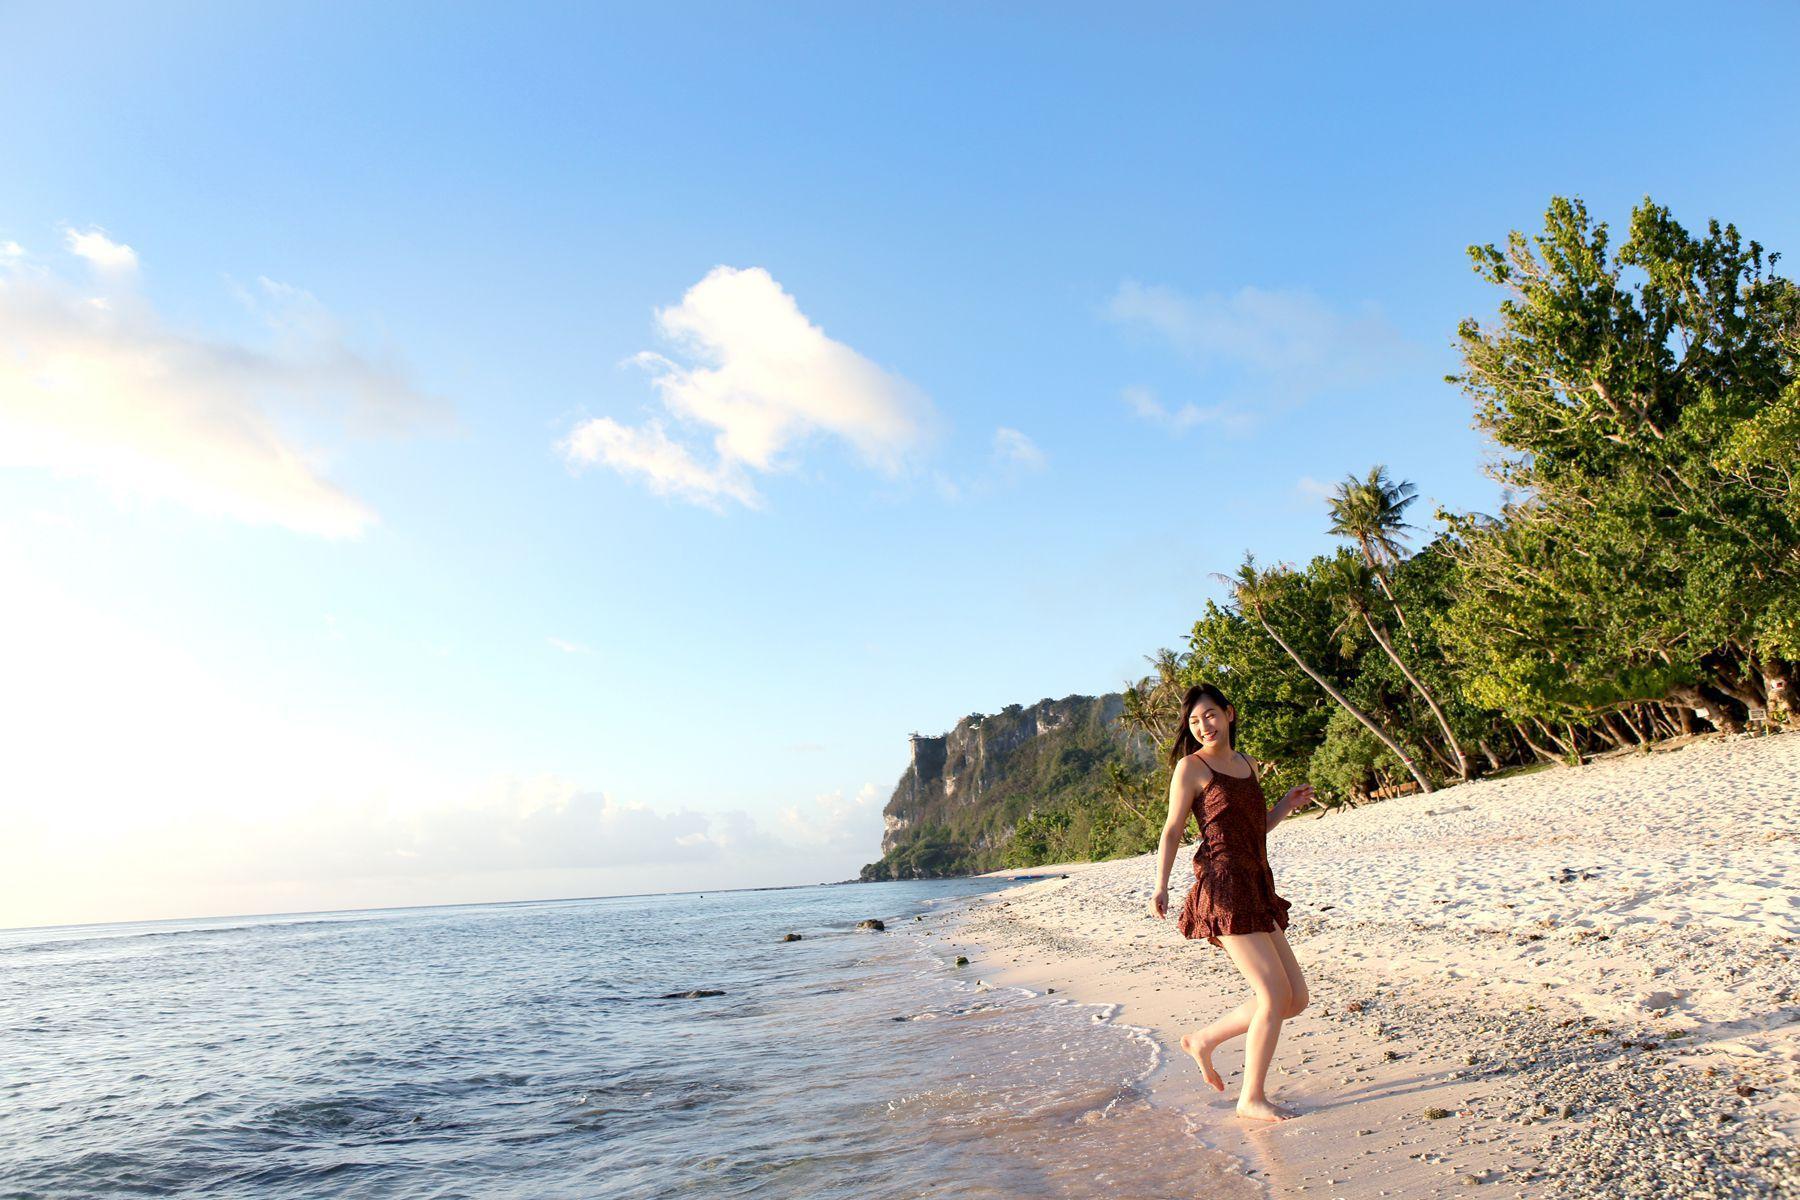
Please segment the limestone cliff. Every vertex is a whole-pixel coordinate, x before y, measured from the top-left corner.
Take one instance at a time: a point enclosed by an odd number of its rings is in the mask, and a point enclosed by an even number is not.
[[[1105,790],[1105,766],[1116,761],[1138,771],[1150,768],[1154,752],[1148,741],[1119,725],[1123,696],[1111,694],[1098,697],[1071,695],[1060,700],[1044,699],[1028,707],[1013,705],[995,714],[970,714],[945,735],[911,735],[909,761],[884,812],[883,860],[864,868],[863,878],[898,878],[958,873],[1002,866],[1002,851],[1019,820],[1038,810],[1097,797]]]

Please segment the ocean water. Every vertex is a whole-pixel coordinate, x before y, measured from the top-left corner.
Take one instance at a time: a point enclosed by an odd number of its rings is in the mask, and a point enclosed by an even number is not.
[[[998,880],[953,880],[0,932],[0,1197],[173,1196],[467,1198],[847,1197],[1217,1196],[1222,1170],[1179,1113],[1156,1105],[1147,1083],[1161,1064],[1156,1042],[1102,1009],[1018,989],[984,988],[953,962],[940,915]],[[887,921],[887,934],[855,930],[865,916]],[[666,999],[699,988],[724,995]]]

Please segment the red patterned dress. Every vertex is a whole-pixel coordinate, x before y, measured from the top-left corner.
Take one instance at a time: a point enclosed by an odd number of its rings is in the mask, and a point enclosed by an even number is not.
[[[1202,831],[1194,855],[1195,882],[1187,896],[1177,922],[1181,934],[1188,939],[1204,938],[1219,947],[1218,936],[1270,931],[1288,926],[1289,902],[1276,893],[1266,851],[1267,803],[1256,775],[1237,777],[1213,769],[1193,806]]]

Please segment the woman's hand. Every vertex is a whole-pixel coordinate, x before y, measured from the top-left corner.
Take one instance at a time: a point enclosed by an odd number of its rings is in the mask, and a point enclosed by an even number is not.
[[[1151,914],[1160,919],[1166,917],[1168,902],[1168,890],[1166,886],[1157,889],[1151,899],[1149,906]]]
[[[1314,800],[1314,791],[1310,784],[1302,784],[1290,789],[1281,802],[1284,807],[1284,815],[1290,815],[1311,804]]]

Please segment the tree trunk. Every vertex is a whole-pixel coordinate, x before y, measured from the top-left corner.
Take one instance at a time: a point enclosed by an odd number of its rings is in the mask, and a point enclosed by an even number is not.
[[[1358,537],[1358,544],[1362,551],[1365,559],[1369,565],[1382,592],[1393,608],[1402,628],[1408,628],[1401,607],[1396,599],[1378,559],[1366,539]]]
[[[1512,721],[1512,726],[1527,747],[1542,760],[1560,766],[1567,766],[1566,761],[1551,753],[1535,743],[1517,721]]]
[[[1635,745],[1642,746],[1647,744],[1646,740],[1636,725],[1629,710],[1618,714],[1618,723],[1623,724],[1627,732],[1631,735],[1632,741]],[[1625,744],[1622,740],[1621,745]]]
[[[1489,746],[1485,738],[1477,740],[1478,747],[1488,762],[1490,770],[1496,772],[1501,769],[1501,764],[1494,752]]]
[[[1734,709],[1736,702],[1724,693],[1705,685],[1685,685],[1672,690],[1669,695],[1692,710],[1704,709],[1711,724],[1721,732],[1728,734],[1742,733],[1743,724]]]
[[[1442,710],[1432,695],[1405,664],[1368,613],[1364,610],[1363,615],[1366,624],[1377,641],[1414,689],[1424,698],[1438,723],[1455,758],[1454,768],[1457,772],[1460,780],[1466,782],[1469,777],[1468,761]]]
[[[1562,752],[1560,760],[1564,765],[1578,765],[1581,760],[1578,750],[1570,744],[1565,742],[1540,719],[1533,717],[1532,721],[1544,737],[1558,747]],[[1575,761],[1573,764],[1569,761],[1572,757]]]
[[[1431,782],[1399,745],[1367,716],[1313,669],[1276,633],[1258,608],[1257,613],[1259,621],[1269,635],[1285,653],[1337,703],[1347,711],[1384,744],[1405,766],[1424,793],[1434,792]]]
[[[1714,687],[1746,708],[1764,706],[1765,698],[1758,686],[1743,680],[1729,678],[1721,673],[1714,678],[1713,683]]]
[[[1440,747],[1424,739],[1422,743],[1433,761],[1440,765],[1447,774],[1455,773],[1457,769],[1457,764],[1450,760],[1446,752]]]
[[[1628,742],[1616,731],[1608,714],[1602,713],[1599,719],[1599,725],[1601,733],[1619,749],[1626,748]]]
[[[1766,697],[1766,704],[1771,721],[1775,720],[1776,713],[1785,708],[1792,713],[1796,700],[1795,682],[1791,673],[1783,665],[1771,664],[1763,667],[1764,690]]]

